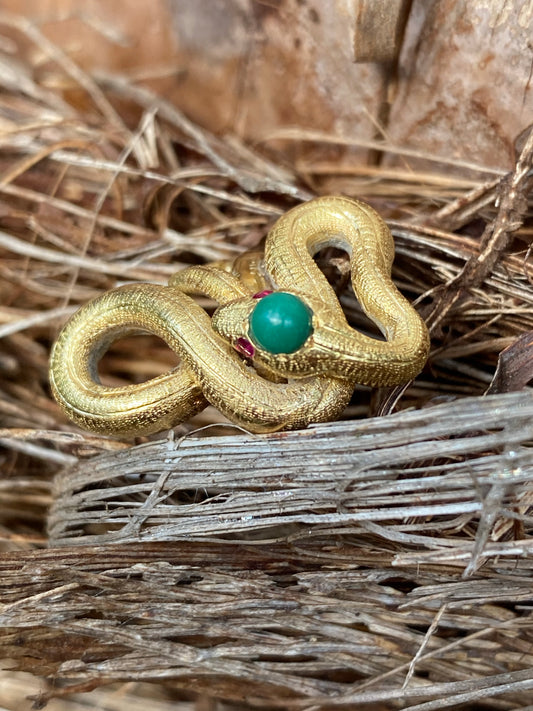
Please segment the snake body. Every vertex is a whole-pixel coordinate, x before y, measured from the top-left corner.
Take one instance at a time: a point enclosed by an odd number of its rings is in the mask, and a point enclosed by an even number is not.
[[[393,284],[390,274],[394,251],[392,236],[380,216],[365,203],[343,197],[323,197],[298,206],[280,218],[267,237],[264,256],[256,253],[240,256],[234,263],[224,262],[190,267],[174,275],[167,286],[134,283],[112,290],[83,306],[65,325],[52,350],[49,379],[57,402],[71,419],[88,430],[120,436],[146,434],[168,428],[191,417],[211,402],[232,421],[258,433],[300,427],[310,423],[338,418],[350,398],[356,383],[378,386],[405,383],[418,374],[428,357],[429,337],[424,322]],[[273,354],[256,345],[253,360],[245,359],[234,349],[240,339],[249,339],[249,318],[258,300],[253,295],[265,289],[296,294],[312,312],[312,334],[296,352]],[[97,362],[115,339],[137,332],[150,332],[162,338],[180,357],[178,368],[143,383],[119,387],[105,387],[98,381]],[[353,287],[364,311],[384,334],[383,342],[350,328],[334,292],[312,258],[315,253],[328,244],[340,247],[349,253]],[[191,297],[200,293],[220,303],[212,319]]]

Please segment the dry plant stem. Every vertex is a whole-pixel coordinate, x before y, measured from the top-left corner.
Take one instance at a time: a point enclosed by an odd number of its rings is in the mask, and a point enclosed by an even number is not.
[[[487,556],[516,554],[516,545],[504,541],[479,547],[495,517],[516,519],[515,505],[530,497],[531,450],[521,446],[533,438],[533,403],[528,392],[470,400],[459,413],[455,403],[358,423],[332,423],[289,434],[261,438],[235,437],[156,442],[79,463],[58,476],[49,527],[53,544],[149,541],[225,536],[229,525],[233,536],[248,536],[255,531],[266,537],[279,536],[279,526],[309,525],[321,534],[331,528],[358,530],[367,522],[381,523],[380,535],[393,542],[399,530],[404,545],[421,546],[434,556],[464,566],[473,555],[478,563]],[[475,530],[481,517],[477,545],[470,536],[453,536],[450,521],[461,516]],[[491,487],[510,487],[504,501],[489,495]],[[423,533],[422,517],[430,517],[429,533]]]
[[[23,33],[33,42],[62,67],[71,78],[90,95],[96,105],[110,124],[127,134],[126,126],[100,89],[91,77],[80,69],[77,64],[55,44],[49,40],[41,33],[33,22],[21,15],[17,15],[2,11],[0,15],[0,23],[15,28]]]
[[[260,707],[302,708],[397,701],[401,709],[413,709],[421,702],[447,709],[462,699],[483,699],[491,709],[490,697],[506,694],[506,709],[516,708],[513,694],[527,693],[533,681],[533,658],[530,640],[533,623],[528,607],[513,612],[508,603],[526,604],[530,597],[531,557],[491,559],[472,579],[463,582],[454,564],[423,565],[423,557],[393,571],[396,547],[374,531],[328,527],[312,531],[307,526],[297,534],[279,536],[279,540],[197,540],[97,545],[12,553],[0,559],[3,606],[0,610],[0,637],[4,649],[24,667],[23,649],[17,642],[21,634],[32,647],[32,669],[43,667],[61,683],[45,697],[91,688],[116,680],[167,680],[180,688],[204,690],[229,700],[238,701],[243,678],[248,682],[247,697]],[[336,680],[335,669],[354,674],[351,681]],[[494,399],[498,404],[518,405],[517,396]],[[410,686],[404,688],[405,669],[413,669]],[[466,670],[461,661],[465,655],[472,660]],[[143,459],[153,469],[154,457]]]
[[[456,278],[445,287],[444,293],[437,302],[428,319],[430,331],[434,331],[443,322],[450,310],[465,292],[478,286],[484,281],[508,246],[512,236],[521,226],[528,208],[527,196],[533,182],[532,168],[533,164],[533,126],[530,130],[513,172],[501,181],[501,192],[498,199],[499,209],[495,221],[487,226],[481,238],[481,253],[470,258]]]
[[[75,463],[77,458],[60,452],[56,452],[47,448],[28,442],[20,441],[11,437],[5,438],[0,437],[0,446],[23,453],[41,460],[46,460],[62,466]]]
[[[85,256],[69,255],[47,248],[29,244],[4,232],[0,232],[0,246],[5,248],[15,253],[24,254],[42,261],[56,263],[63,265],[83,268],[91,272],[127,277],[131,279],[153,280],[171,276],[176,266],[147,264],[138,268],[135,260],[110,262]]]
[[[47,711],[88,711],[92,708],[96,711],[120,711],[124,709],[131,711],[186,711],[216,711],[216,707],[202,706],[196,701],[178,701],[156,691],[153,684],[126,683],[98,689],[92,692],[90,697],[70,695],[65,699],[56,699],[46,707]],[[42,694],[46,692],[47,686],[43,680],[26,674],[6,670],[0,673],[0,709],[29,709],[31,702],[36,709],[43,703]]]
[[[500,169],[479,165],[472,162],[459,160],[451,158],[447,159],[441,155],[437,157],[426,152],[404,146],[398,146],[382,140],[372,140],[361,138],[346,138],[315,130],[310,130],[299,128],[282,128],[274,130],[263,136],[262,141],[268,143],[273,141],[314,142],[318,144],[363,147],[383,153],[389,153],[395,155],[420,159],[424,161],[429,161],[433,160],[441,164],[445,163],[456,168],[463,168],[468,171],[490,175],[500,175],[504,172]]]
[[[145,134],[147,130],[147,126],[152,119],[152,115],[149,113],[144,115],[139,127],[137,131],[130,137],[128,142],[124,147],[117,159],[117,164],[114,172],[109,176],[107,181],[97,198],[92,212],[91,219],[86,229],[86,234],[84,238],[80,255],[81,258],[85,257],[94,234],[95,229],[106,198],[112,190],[117,178],[120,174],[122,166],[125,164],[128,158],[142,142]],[[80,266],[76,266],[71,273],[69,283],[65,289],[64,300],[64,304],[67,305],[71,298],[72,292],[79,277]]]
[[[502,183],[502,179],[498,178],[476,187],[467,194],[460,197],[443,207],[432,216],[430,222],[438,227],[452,231],[458,229],[477,216],[480,210],[495,203],[497,195]]]
[[[417,662],[422,656],[438,626],[439,622],[446,611],[448,606],[445,602],[438,611],[430,625],[418,650],[417,651],[410,664],[403,684],[403,688],[407,687],[415,672]]]
[[[14,319],[10,322],[0,326],[0,339],[20,331],[28,329],[34,326],[55,321],[71,315],[74,311],[74,307],[61,307],[45,312],[39,312],[25,318]]]
[[[85,140],[67,140],[51,146],[46,146],[36,153],[32,153],[14,165],[9,172],[4,173],[0,179],[0,186],[5,186],[15,181],[17,177],[22,175],[36,164],[57,151],[76,148],[81,150],[84,149],[89,150],[92,145]]]
[[[284,180],[280,180],[279,171],[258,156],[254,156],[250,151],[246,151],[246,157],[253,156],[262,171],[271,175],[256,175],[255,171],[238,168],[229,160],[221,154],[222,147],[219,141],[205,130],[201,129],[184,116],[176,107],[167,102],[159,96],[141,87],[131,85],[126,79],[113,76],[100,76],[101,85],[112,89],[118,93],[133,99],[139,104],[150,110],[156,110],[159,116],[177,127],[190,139],[197,150],[208,158],[227,177],[232,179],[244,190],[251,193],[266,191],[274,191],[304,200],[310,198],[311,194]]]

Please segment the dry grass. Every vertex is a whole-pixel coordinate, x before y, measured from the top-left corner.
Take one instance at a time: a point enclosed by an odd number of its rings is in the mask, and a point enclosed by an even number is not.
[[[223,707],[222,699],[232,707],[404,709],[420,711],[449,708],[526,710],[533,686],[531,591],[532,400],[530,390],[481,398],[491,384],[500,352],[533,328],[533,293],[530,274],[532,136],[526,134],[511,175],[497,175],[476,165],[454,165],[463,177],[452,177],[441,164],[424,174],[408,168],[412,153],[378,141],[368,148],[403,157],[405,168],[313,162],[287,167],[278,148],[294,141],[345,145],[342,139],[295,130],[267,137],[259,151],[209,135],[162,99],[120,78],[86,76],[25,21],[0,14],[0,22],[49,57],[56,89],[43,88],[25,57],[0,64],[0,440],[1,650],[14,667],[45,677],[36,703],[113,683],[136,684],[152,708]],[[274,218],[303,198],[338,191],[368,200],[387,217],[396,238],[395,280],[425,313],[432,331],[432,353],[427,369],[409,388],[377,393],[360,389],[343,422],[285,435],[253,438],[234,429],[196,432],[199,426],[222,422],[212,408],[177,429],[172,438],[119,442],[82,433],[62,418],[47,389],[47,361],[50,346],[62,322],[78,305],[126,280],[163,282],[182,265],[230,257],[260,244]],[[158,340],[147,337],[117,343],[101,364],[109,383],[140,381],[172,367],[176,360]],[[528,340],[521,339],[514,371],[506,360],[490,392],[513,390],[528,381]],[[337,261],[325,253],[321,259],[355,325],[365,323]],[[132,708],[127,686],[120,686],[113,704],[95,695],[93,708]]]

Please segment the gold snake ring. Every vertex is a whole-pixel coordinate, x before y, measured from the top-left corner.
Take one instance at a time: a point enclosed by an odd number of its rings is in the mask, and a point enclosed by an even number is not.
[[[53,394],[66,415],[87,430],[119,436],[147,434],[169,428],[195,415],[210,402],[232,421],[256,433],[295,428],[338,417],[350,399],[356,383],[384,387],[407,382],[419,373],[428,357],[429,335],[422,319],[392,283],[391,272],[394,250],[392,235],[381,217],[367,204],[343,197],[322,197],[295,207],[279,219],[266,239],[264,254],[248,252],[235,261],[188,267],[172,276],[168,286],[132,283],[106,293],[83,306],[64,326],[51,353],[50,378]],[[181,357],[177,368],[140,384],[109,388],[98,382],[97,363],[113,341],[142,331],[158,335]],[[353,288],[365,313],[379,328],[386,340],[366,336],[350,327],[333,290],[312,257],[325,246],[337,246],[349,253]],[[220,303],[212,318],[190,297],[204,294]]]

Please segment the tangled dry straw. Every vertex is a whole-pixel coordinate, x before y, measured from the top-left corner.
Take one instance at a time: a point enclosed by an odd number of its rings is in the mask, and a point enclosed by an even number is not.
[[[349,142],[298,130],[270,136],[258,150],[209,135],[156,95],[121,78],[86,76],[26,22],[2,15],[1,22],[47,56],[48,89],[27,56],[4,59],[1,66],[0,239],[0,345],[1,479],[0,640],[11,667],[47,677],[49,684],[35,703],[116,682],[158,682],[170,706],[199,693],[249,707],[313,709],[335,707],[428,711],[445,708],[527,709],[533,690],[531,540],[533,401],[525,385],[531,377],[530,335],[533,325],[533,293],[530,276],[532,133],[523,134],[513,172],[500,176],[470,164],[435,165],[434,172],[313,160],[282,165],[282,151],[303,142],[346,147]],[[183,265],[233,256],[260,243],[273,219],[302,198],[335,191],[369,200],[387,217],[396,238],[395,280],[424,312],[432,331],[432,355],[427,369],[407,390],[373,393],[361,388],[343,421],[282,435],[250,436],[234,429],[197,429],[223,420],[210,409],[169,436],[129,443],[84,434],[62,419],[48,392],[48,349],[62,322],[80,304],[123,281],[146,280],[162,283]],[[102,377],[111,384],[144,380],[175,365],[173,355],[156,339],[144,337],[116,344],[102,362]],[[354,325],[364,325],[339,255],[319,255]],[[371,148],[406,159],[427,158],[377,141]]]

